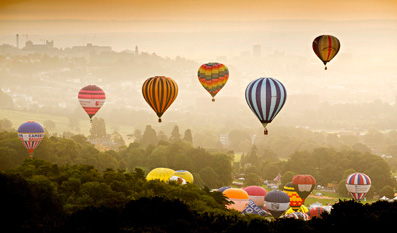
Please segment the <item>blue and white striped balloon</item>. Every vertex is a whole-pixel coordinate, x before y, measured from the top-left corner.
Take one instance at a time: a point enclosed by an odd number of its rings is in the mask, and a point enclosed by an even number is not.
[[[284,105],[286,100],[287,94],[286,90],[283,84],[279,81],[275,79],[271,78],[260,78],[253,81],[247,86],[245,94],[246,99],[247,103],[251,109],[263,125],[265,129],[265,134],[267,134],[267,130],[266,128],[267,124],[272,122],[272,121],[279,112]]]

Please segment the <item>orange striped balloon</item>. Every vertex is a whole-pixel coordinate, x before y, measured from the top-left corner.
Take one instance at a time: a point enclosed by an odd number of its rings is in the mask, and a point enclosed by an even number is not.
[[[89,85],[84,87],[79,91],[78,95],[78,99],[81,105],[88,115],[90,119],[91,123],[92,121],[92,117],[97,113],[104,103],[106,98],[105,92],[99,87],[95,85]]]
[[[150,78],[145,81],[142,87],[142,94],[146,101],[150,106],[156,113],[159,118],[158,122],[161,122],[161,117],[164,113],[174,101],[176,99],[178,92],[178,87],[176,83],[173,79],[163,76],[156,76]]]
[[[215,96],[223,87],[226,83],[228,79],[229,75],[229,71],[227,67],[224,65],[220,63],[206,63],[201,66],[198,71],[198,76],[199,80],[202,85],[210,94],[213,98],[212,101],[215,101]]]
[[[322,35],[315,38],[312,45],[315,53],[323,62],[325,66],[325,70],[327,70],[327,68],[326,63],[332,60],[336,55],[339,51],[340,47],[340,43],[338,39],[335,37],[331,35]]]

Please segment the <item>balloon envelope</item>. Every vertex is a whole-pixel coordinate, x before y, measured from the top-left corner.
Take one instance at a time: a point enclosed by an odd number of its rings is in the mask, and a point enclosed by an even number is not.
[[[229,75],[229,71],[227,67],[224,65],[220,63],[206,63],[201,66],[198,71],[198,78],[201,84],[210,94],[213,97],[221,90],[226,83],[228,79]],[[215,101],[214,97],[212,101]]]
[[[146,177],[146,180],[159,180],[163,182],[168,182],[174,172],[174,170],[167,168],[156,168],[152,170],[151,170]]]
[[[156,113],[159,119],[159,122],[161,122],[161,117],[174,101],[176,99],[178,92],[178,87],[176,83],[173,79],[163,76],[157,76],[149,78],[145,81],[142,87],[142,93],[144,98],[149,105]]]
[[[185,184],[187,183],[186,180],[181,177],[177,176],[171,176],[171,179],[170,177],[169,181],[173,181],[177,183],[178,184],[186,185]]]
[[[297,211],[298,210],[301,205],[302,207],[303,201],[295,190],[294,185],[293,186],[292,182],[289,182],[284,186],[283,190],[286,194],[287,193],[290,198],[290,207],[295,211]]]
[[[191,183],[195,182],[194,181],[194,178],[192,174],[188,171],[184,170],[177,170],[172,173],[172,176],[177,176],[183,178],[186,182]]]
[[[340,43],[338,39],[335,37],[331,35],[321,35],[314,39],[312,46],[315,53],[324,64],[326,70],[326,63],[332,60],[336,55],[339,51],[340,47]]]
[[[328,211],[325,208],[321,207],[312,207],[314,208],[310,208],[310,210],[308,212],[309,217],[312,218],[322,218],[322,216],[321,215],[326,212]]]
[[[221,192],[223,192],[227,189],[232,188],[228,186],[224,186],[220,188],[216,191]]]
[[[272,215],[274,218],[278,218],[288,209],[290,200],[289,201],[289,196],[284,192],[282,191],[276,190],[270,192],[266,194],[265,199],[265,205],[267,209]]]
[[[285,217],[287,218],[291,218],[298,219],[306,221],[310,220],[310,216],[308,214],[301,212],[294,212],[292,213],[286,214]]]
[[[286,90],[283,84],[279,81],[275,79],[271,78],[260,78],[251,82],[247,87],[245,93],[245,97],[248,105],[252,111],[257,117],[264,127],[266,128],[267,124],[272,122],[284,105],[286,100],[287,94]]]
[[[230,189],[226,189],[223,193],[223,195],[227,197],[229,200],[235,202],[226,206],[229,209],[235,209],[241,212],[244,210],[247,205],[249,200],[249,196],[246,191],[242,190],[244,189],[231,188]]]
[[[97,113],[104,103],[106,98],[105,92],[99,87],[95,85],[89,85],[84,87],[79,91],[78,95],[78,99],[81,105],[88,115],[90,119]]]
[[[26,147],[30,154],[33,152],[40,143],[44,137],[44,129],[41,124],[38,123],[33,121],[29,121],[20,125],[18,129],[18,136],[23,145]]]
[[[264,188],[257,186],[249,186],[245,188],[243,188],[248,194],[250,199],[258,206],[263,206],[264,204],[264,199],[267,193],[267,192]]]
[[[346,180],[346,187],[348,191],[356,201],[360,201],[366,195],[369,190],[371,186],[371,181],[370,179],[366,174],[362,173],[353,173],[348,176]]]
[[[292,182],[293,185],[295,190],[298,194],[304,203],[304,202],[307,197],[311,193],[315,186],[316,182],[313,176],[309,175],[297,175],[293,177]]]

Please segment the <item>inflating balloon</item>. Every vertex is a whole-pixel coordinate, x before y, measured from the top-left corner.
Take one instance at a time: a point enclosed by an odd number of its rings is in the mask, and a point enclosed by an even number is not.
[[[250,199],[258,206],[263,206],[264,204],[264,200],[267,193],[267,192],[264,188],[257,186],[249,186],[245,188],[243,188],[248,194]]]
[[[284,186],[283,191],[287,193],[290,198],[290,208],[294,211],[298,211],[300,206],[302,206],[303,202],[299,195],[298,194],[295,190],[294,185],[291,183],[293,182],[289,182]]]
[[[171,176],[175,176],[183,178],[187,183],[192,183],[194,182],[194,178],[192,174],[188,171],[184,170],[177,170],[173,172]]]
[[[244,189],[230,188],[230,189],[226,189],[223,193],[223,195],[227,197],[227,198],[234,203],[232,203],[226,206],[229,209],[235,209],[241,212],[243,211],[248,204],[249,200],[249,196],[246,191],[242,190]]]
[[[146,179],[147,181],[154,180],[159,180],[163,182],[168,182],[172,175],[175,171],[171,169],[167,168],[156,168],[152,170],[147,174]]]

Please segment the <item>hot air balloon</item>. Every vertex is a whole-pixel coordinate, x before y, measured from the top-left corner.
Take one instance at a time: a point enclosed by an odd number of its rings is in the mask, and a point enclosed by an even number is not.
[[[303,202],[299,195],[298,194],[295,190],[294,186],[293,186],[292,182],[289,182],[284,186],[283,191],[287,193],[290,198],[290,208],[294,211],[298,211],[300,206],[302,206]]]
[[[340,48],[340,44],[339,40],[335,37],[331,35],[321,35],[314,39],[312,46],[315,53],[325,65],[325,70],[327,70],[327,68],[326,63],[332,60],[338,52]]]
[[[309,175],[297,175],[293,177],[292,182],[293,185],[295,190],[298,194],[301,199],[302,199],[303,203],[307,197],[311,193],[315,186],[316,182],[313,176]]]
[[[233,209],[237,210],[241,212],[244,210],[247,205],[249,201],[249,196],[246,191],[242,190],[244,189],[233,188],[229,188],[231,189],[226,189],[223,193],[223,195],[227,197],[229,200],[235,202],[226,206],[229,209]]]
[[[81,105],[88,115],[90,119],[91,124],[92,122],[92,117],[97,113],[104,103],[106,98],[105,92],[99,87],[95,85],[89,85],[84,87],[79,91],[78,95],[78,99]]]
[[[245,92],[245,96],[247,103],[253,112],[257,117],[263,125],[264,129],[265,127],[264,133],[266,136],[268,132],[266,128],[267,124],[271,123],[276,116],[284,105],[286,100],[287,94],[286,90],[283,84],[279,81],[275,79],[271,78],[260,78],[251,82],[247,87]]]
[[[267,209],[272,215],[274,218],[278,218],[288,209],[290,200],[289,201],[289,197],[285,192],[277,190],[275,190],[267,193],[265,197],[265,205]]]
[[[176,83],[173,79],[163,76],[156,76],[150,78],[145,81],[142,87],[142,94],[146,101],[150,106],[156,113],[158,117],[158,122],[161,122],[161,117],[164,113],[174,101],[176,99],[178,92],[178,87]]]
[[[30,154],[30,158],[32,153],[40,143],[44,137],[44,129],[41,124],[38,123],[33,121],[29,121],[20,125],[18,129],[18,136],[21,141],[23,144],[28,150]]]
[[[350,175],[349,175],[346,180],[346,187],[348,191],[356,201],[361,201],[367,193],[369,190],[371,186],[371,181],[369,177],[366,174],[362,173],[354,173]]]
[[[186,180],[181,177],[177,176],[170,176],[172,177],[168,180],[170,181],[177,182],[175,183],[183,185],[187,184]]]
[[[250,199],[258,206],[263,206],[264,204],[264,199],[267,193],[267,192],[264,188],[257,186],[249,186],[245,188],[243,188],[248,194]]]
[[[201,66],[198,71],[198,76],[199,80],[202,85],[210,94],[213,98],[212,99],[213,103],[215,100],[215,96],[223,87],[226,83],[228,79],[229,75],[229,71],[227,67],[224,65],[220,63],[206,63]]]
[[[289,214],[295,212],[299,212],[308,213],[308,211],[309,211],[305,205],[301,205],[300,207],[292,209],[291,206],[288,210],[287,208],[286,214]]]
[[[188,171],[184,170],[178,170],[174,171],[171,175],[171,176],[175,176],[183,178],[187,183],[192,183],[194,182],[194,178],[192,174]]]
[[[326,212],[329,212],[326,209],[320,206],[311,208],[310,209],[308,212],[309,217],[312,218],[322,218],[322,216],[321,215]]]
[[[291,218],[298,219],[306,221],[310,220],[310,216],[308,214],[301,212],[294,212],[292,213],[287,214],[286,213],[285,218]]]
[[[147,174],[146,179],[147,181],[154,180],[159,180],[163,182],[168,182],[172,175],[175,171],[171,169],[167,168],[156,168],[152,170]]]
[[[224,186],[220,188],[216,191],[221,192],[223,192],[227,189],[232,188],[228,186]]]

